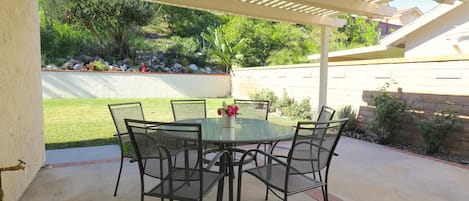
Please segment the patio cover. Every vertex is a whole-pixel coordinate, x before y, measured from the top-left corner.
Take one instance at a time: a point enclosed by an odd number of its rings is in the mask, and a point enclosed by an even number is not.
[[[319,97],[318,106],[327,105],[327,76],[329,37],[329,29],[345,26],[346,20],[337,18],[338,15],[350,13],[373,18],[379,18],[391,16],[396,12],[396,9],[387,5],[391,0],[148,0],[146,1],[169,5],[207,11],[224,13],[274,21],[310,25],[317,25],[322,27],[321,36],[320,80],[319,87]]]

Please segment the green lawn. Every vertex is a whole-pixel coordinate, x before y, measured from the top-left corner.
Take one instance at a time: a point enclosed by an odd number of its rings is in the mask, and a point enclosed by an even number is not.
[[[157,121],[172,121],[172,114],[170,104],[170,99],[160,98],[146,98],[142,99],[48,99],[44,100],[44,120],[46,149],[55,149],[73,147],[103,145],[117,143],[117,139],[113,137],[115,130],[107,105],[111,103],[118,103],[140,101],[144,111],[145,119]],[[207,99],[207,117],[217,117],[216,109],[221,107],[223,100],[231,104],[233,99],[219,98],[217,99]],[[294,120],[287,120],[275,115],[269,114],[269,119],[275,122],[292,125],[294,124]]]

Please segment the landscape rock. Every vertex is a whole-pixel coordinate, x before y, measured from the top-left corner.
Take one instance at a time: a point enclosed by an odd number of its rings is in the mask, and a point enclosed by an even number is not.
[[[197,71],[199,69],[197,65],[195,64],[191,64],[188,66],[189,70],[193,71]]]

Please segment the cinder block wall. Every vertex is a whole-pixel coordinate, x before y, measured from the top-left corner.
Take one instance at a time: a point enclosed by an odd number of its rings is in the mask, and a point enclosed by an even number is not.
[[[388,82],[394,81],[398,83],[391,86],[388,90],[395,91],[399,86],[407,93],[418,93],[448,95],[469,95],[469,57],[459,60],[453,60],[417,61],[402,59],[395,59],[377,60],[357,62],[331,62],[329,66],[328,81],[328,105],[335,107],[340,107],[346,105],[351,105],[358,110],[360,106],[367,105],[362,98],[363,92],[377,90],[384,86]],[[239,98],[247,98],[250,94],[265,88],[269,89],[275,92],[277,96],[281,97],[283,89],[287,91],[289,96],[294,97],[296,101],[308,97],[310,97],[313,108],[317,108],[319,77],[319,64],[304,64],[300,65],[295,65],[266,67],[246,68],[236,69],[232,77],[233,91],[233,96]]]
[[[26,169],[22,171],[8,172],[2,172],[2,187],[5,194],[3,201],[13,201],[18,200],[33,179],[44,162],[45,154],[43,131],[43,115],[40,64],[40,40],[38,10],[38,2],[29,0],[11,0],[9,1],[1,1],[0,12],[0,128],[0,167],[16,165],[20,159],[26,162]]]
[[[445,104],[445,100],[460,104],[463,108],[463,114],[469,116],[469,61],[467,57],[462,56],[443,60],[439,59],[430,60],[426,59],[393,59],[352,62],[338,62],[330,63],[328,79],[328,105],[337,108],[347,105],[351,105],[359,112],[361,121],[365,124],[373,120],[373,112],[370,103],[369,91],[376,91],[384,86],[388,82],[397,82],[388,88],[389,91],[397,91],[398,86],[402,88],[405,98],[409,99],[414,106],[428,112],[439,110]],[[282,90],[286,90],[289,96],[293,97],[298,101],[307,97],[311,98],[312,109],[317,108],[319,76],[319,64],[303,64],[297,65],[236,69],[232,77],[233,89],[233,95],[237,98],[248,98],[251,93],[267,88],[275,92],[278,97],[282,97]],[[469,156],[469,122],[464,120],[464,125],[460,132],[451,133],[443,149],[457,154]],[[396,142],[414,143],[419,144],[422,140],[416,128],[405,130]]]

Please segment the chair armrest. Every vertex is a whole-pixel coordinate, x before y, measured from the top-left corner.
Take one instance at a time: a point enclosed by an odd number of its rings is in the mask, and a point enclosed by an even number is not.
[[[308,144],[312,146],[316,147],[322,150],[329,152],[330,152],[332,151],[328,149],[314,143],[308,142],[302,142],[298,143],[292,146],[296,146],[300,144]],[[335,153],[331,153],[335,156],[339,156],[339,154]]]
[[[271,159],[280,164],[286,166],[288,166],[289,165],[275,156],[266,152],[262,151],[263,150],[253,149],[249,149],[251,150],[247,150],[242,156],[239,163],[244,164],[244,161],[247,155],[254,155],[258,153],[259,153],[265,156],[270,159]],[[239,167],[240,173],[242,169],[242,166]]]

